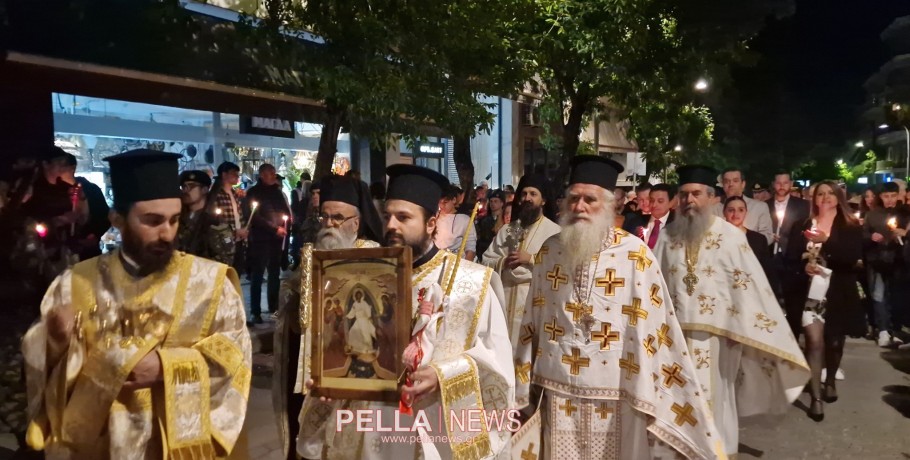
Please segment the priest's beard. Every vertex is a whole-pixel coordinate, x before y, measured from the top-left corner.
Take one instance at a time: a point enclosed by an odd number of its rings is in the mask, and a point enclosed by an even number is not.
[[[576,219],[579,215],[565,210],[560,217],[560,224],[562,229],[559,235],[569,267],[577,267],[591,262],[593,256],[601,251],[603,242],[614,222],[614,213],[604,211],[612,208],[612,204],[597,214],[581,214],[589,220]]]
[[[338,227],[322,228],[318,233],[315,244],[315,249],[327,250],[346,249],[353,248],[357,237],[356,233]]]
[[[144,243],[138,233],[133,232],[127,224],[122,230],[122,249],[128,256],[132,260],[139,265],[139,274],[143,276],[163,270],[169,263],[173,255],[175,248],[175,241],[168,242],[160,239],[149,243]]]
[[[394,247],[401,247],[406,246],[411,247],[413,260],[417,260],[426,253],[433,241],[432,236],[423,231],[417,236],[404,235],[403,233],[393,230],[389,230],[385,235],[386,245]]]
[[[518,213],[519,223],[522,227],[526,228],[536,222],[540,216],[542,211],[542,206],[537,206],[530,202],[522,202]]]
[[[713,215],[709,206],[705,206],[697,207],[690,204],[685,208],[681,208],[676,211],[676,219],[665,228],[670,237],[677,240],[681,240],[688,245],[699,245],[713,222]]]

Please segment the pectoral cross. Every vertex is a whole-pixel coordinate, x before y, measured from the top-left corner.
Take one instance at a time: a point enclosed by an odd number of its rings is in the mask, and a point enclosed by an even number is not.
[[[684,276],[682,280],[686,287],[686,291],[689,296],[693,295],[695,291],[695,287],[699,281],[699,277],[690,271],[686,276]]]
[[[590,306],[584,314],[581,319],[580,325],[585,335],[586,339],[586,343],[590,343],[592,335],[592,329],[594,325],[597,321],[596,320],[591,313],[592,313],[592,309]]]
[[[561,363],[570,365],[570,375],[578,375],[581,368],[590,366],[590,359],[586,357],[580,357],[580,348],[572,348],[572,355],[564,354],[562,357]]]

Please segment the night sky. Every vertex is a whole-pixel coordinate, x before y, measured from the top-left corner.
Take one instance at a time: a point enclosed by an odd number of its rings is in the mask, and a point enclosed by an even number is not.
[[[891,58],[891,53],[880,40],[880,34],[896,17],[910,15],[910,0],[796,0],[796,14],[782,20],[770,20],[766,27],[752,42],[750,48],[759,55],[755,66],[732,69],[733,85],[726,91],[724,104],[728,106],[727,120],[719,119],[719,124],[728,123],[726,132],[738,131],[740,140],[751,145],[747,150],[785,155],[793,154],[814,144],[841,145],[857,138],[867,129],[858,121],[865,98],[863,82]]]

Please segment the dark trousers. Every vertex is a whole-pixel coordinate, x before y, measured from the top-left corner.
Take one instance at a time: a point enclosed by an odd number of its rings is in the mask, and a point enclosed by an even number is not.
[[[288,352],[287,353],[288,368],[286,384],[287,400],[287,414],[289,439],[288,460],[296,460],[298,457],[296,453],[296,439],[300,429],[299,418],[304,400],[304,396],[298,393],[294,393],[294,387],[296,383],[298,361],[300,348],[300,336],[294,333],[290,333],[287,343]],[[294,316],[289,314],[286,320],[291,321],[296,320]]]
[[[261,293],[264,271],[268,270],[267,299],[269,312],[277,312],[280,283],[280,277],[282,250],[282,239],[270,239],[265,241],[257,241],[250,244],[249,251],[247,255],[250,269],[250,296],[250,316],[261,315]]]

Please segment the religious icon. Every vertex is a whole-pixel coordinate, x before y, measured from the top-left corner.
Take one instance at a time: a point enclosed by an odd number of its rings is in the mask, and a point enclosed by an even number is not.
[[[304,251],[304,267],[301,300],[301,330],[305,331],[304,376],[314,381],[314,395],[333,398],[398,402],[398,379],[405,370],[400,358],[409,341],[412,313],[411,300],[411,256],[409,248],[381,248],[317,251],[308,246]]]

